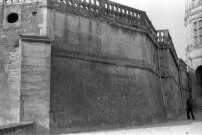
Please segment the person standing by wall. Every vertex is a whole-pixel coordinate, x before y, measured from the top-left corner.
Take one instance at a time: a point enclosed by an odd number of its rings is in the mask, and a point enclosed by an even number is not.
[[[190,119],[190,114],[191,112],[192,119],[195,120],[195,117],[193,111],[193,100],[191,95],[190,93],[189,97],[186,102],[187,108],[187,119]]]

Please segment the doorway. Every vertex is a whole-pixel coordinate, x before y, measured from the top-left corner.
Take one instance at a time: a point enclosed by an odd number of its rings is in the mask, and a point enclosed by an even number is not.
[[[196,70],[196,78],[197,90],[197,94],[201,96],[199,97],[202,97],[202,66],[199,66]]]

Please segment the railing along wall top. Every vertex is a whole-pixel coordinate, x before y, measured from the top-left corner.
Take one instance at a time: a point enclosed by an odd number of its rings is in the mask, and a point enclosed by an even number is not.
[[[107,0],[48,0],[48,6],[61,10],[68,10],[68,11],[77,13],[86,14],[93,16],[100,17],[113,21],[120,23],[125,24],[132,26],[138,27],[145,28],[156,38],[156,31],[151,22],[144,11],[139,10],[120,4]]]
[[[157,33],[157,41],[160,43],[164,43],[172,45],[173,43],[172,44],[172,39],[168,30],[158,30]]]
[[[174,53],[174,58],[178,66],[179,66],[178,61],[178,59],[176,51],[174,45],[172,41],[172,39],[170,35],[169,30],[158,30],[157,33],[157,40],[160,45],[167,45],[171,46],[172,50],[173,55]]]

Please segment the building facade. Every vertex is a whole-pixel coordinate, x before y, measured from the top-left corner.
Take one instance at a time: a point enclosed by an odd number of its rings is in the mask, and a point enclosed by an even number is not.
[[[0,0],[0,100],[0,124],[5,125],[30,121],[34,123],[35,134],[46,135],[51,134],[56,135],[87,130],[97,127],[100,128],[106,128],[133,125],[142,125],[155,123],[177,118],[182,113],[184,104],[182,97],[182,90],[186,89],[188,77],[184,68],[186,64],[180,65],[168,30],[156,30],[144,11],[139,10],[107,0]]]
[[[202,0],[186,0],[185,11],[185,22],[187,37],[187,42],[186,55],[187,59],[186,61],[188,65],[190,68],[190,77],[192,78],[190,82],[191,82],[191,86],[193,96],[195,100],[195,104],[198,106],[202,106],[202,78],[201,80],[202,72]]]

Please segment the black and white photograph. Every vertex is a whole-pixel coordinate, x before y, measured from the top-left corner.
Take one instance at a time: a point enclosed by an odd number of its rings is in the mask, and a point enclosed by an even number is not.
[[[0,0],[0,135],[202,135],[202,0]]]

